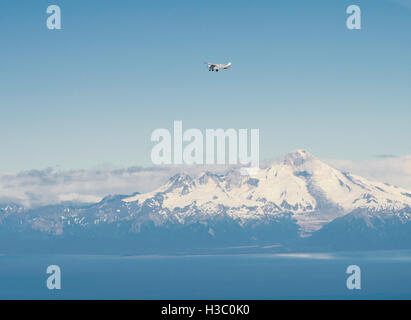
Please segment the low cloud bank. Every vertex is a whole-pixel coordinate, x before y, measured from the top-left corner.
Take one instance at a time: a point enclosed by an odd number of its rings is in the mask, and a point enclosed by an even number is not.
[[[192,167],[188,168],[180,166],[170,166],[166,167],[152,167],[148,168],[138,167],[133,167],[121,169],[79,170],[73,170],[63,171],[50,168],[42,170],[33,170],[21,172],[14,174],[4,174],[0,173],[0,204],[9,203],[14,203],[22,205],[26,207],[32,207],[59,203],[64,202],[83,202],[87,203],[98,202],[104,197],[110,195],[124,194],[126,195],[138,192],[143,193],[151,191],[157,188],[166,182],[170,177],[179,172],[185,171],[190,174],[196,174],[206,170],[204,167]],[[213,170],[218,171],[226,169],[213,167]]]
[[[341,160],[329,159],[324,159],[325,162],[334,167],[375,181],[384,182],[411,190],[411,155],[398,157],[387,155],[378,155],[377,159],[360,161]]]
[[[55,204],[67,201],[76,202],[97,202],[107,195],[122,194],[131,194],[137,192],[145,193],[153,190],[165,183],[174,174],[184,171],[190,174],[198,174],[203,171],[209,171],[220,172],[228,169],[228,167],[215,166],[211,167],[199,166],[190,167],[176,166],[169,166],[165,167],[154,167],[150,168],[134,167],[118,169],[84,170],[70,170],[66,171],[51,169],[26,171],[13,174],[0,174],[0,203],[16,203],[28,207]],[[366,161],[358,161],[327,159],[321,159],[336,168],[376,181],[385,182],[411,190],[411,155],[400,157],[385,156]]]

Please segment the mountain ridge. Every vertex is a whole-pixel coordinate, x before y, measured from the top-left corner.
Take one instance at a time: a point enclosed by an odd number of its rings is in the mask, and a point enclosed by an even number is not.
[[[281,161],[261,170],[256,174],[250,177],[242,176],[235,170],[221,175],[205,172],[194,178],[184,173],[173,176],[167,184],[151,192],[124,199],[125,203],[134,203],[142,205],[145,200],[152,199],[157,195],[162,202],[158,209],[167,209],[172,212],[175,208],[184,208],[193,204],[199,209],[207,212],[208,209],[216,208],[220,205],[229,208],[233,218],[244,219],[253,218],[265,213],[293,212],[303,232],[317,230],[324,224],[353,210],[365,207],[370,210],[378,211],[390,209],[399,210],[411,205],[411,199],[405,196],[406,190],[385,184],[372,181],[332,168],[302,149],[286,155]],[[304,214],[312,214],[316,212],[322,212],[316,218],[315,225],[311,225]],[[240,209],[244,207],[256,209],[245,212]]]
[[[373,181],[335,169],[303,150],[295,150],[280,160],[250,176],[241,175],[240,169],[232,169],[220,174],[204,172],[196,176],[180,173],[171,177],[166,184],[151,192],[140,194],[107,196],[98,203],[85,205],[66,204],[47,206],[27,210],[17,205],[0,206],[0,239],[47,239],[77,242],[81,240],[95,243],[92,248],[98,247],[105,243],[110,246],[110,241],[121,243],[120,248],[141,250],[174,246],[187,248],[246,244],[280,244],[291,248],[296,244],[310,248],[331,246],[344,248],[347,235],[356,240],[350,247],[367,243],[370,248],[375,245],[383,247],[411,246],[411,202],[410,191],[383,183]],[[373,240],[364,240],[362,233]],[[398,243],[399,234],[403,239],[402,243]]]

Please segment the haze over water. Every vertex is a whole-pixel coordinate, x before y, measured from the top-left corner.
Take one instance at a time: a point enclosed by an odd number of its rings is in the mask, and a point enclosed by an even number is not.
[[[209,255],[193,256],[129,256],[83,255],[0,256],[0,299],[407,299],[411,298],[411,251],[381,251],[377,252],[318,253],[314,254]],[[60,265],[62,276],[62,290],[48,290],[46,286],[46,267],[52,264]],[[361,267],[362,290],[348,290],[346,286],[346,268],[353,263]]]

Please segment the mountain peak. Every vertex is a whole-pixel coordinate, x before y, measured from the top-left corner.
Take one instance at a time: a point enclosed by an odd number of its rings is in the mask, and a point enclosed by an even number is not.
[[[302,165],[304,163],[308,160],[312,159],[313,157],[311,154],[306,151],[302,149],[298,149],[294,151],[287,154],[284,158],[284,163],[289,164],[296,166]]]
[[[171,187],[176,188],[182,187],[188,185],[189,185],[193,182],[193,178],[188,174],[184,172],[176,174],[169,179],[168,183]]]

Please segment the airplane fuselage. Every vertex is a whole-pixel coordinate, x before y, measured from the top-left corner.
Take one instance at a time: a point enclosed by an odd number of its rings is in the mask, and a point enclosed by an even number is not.
[[[219,70],[228,69],[231,67],[231,62],[229,62],[229,63],[225,65],[221,64],[216,64],[208,63],[208,67],[209,71],[214,71],[218,72]]]

